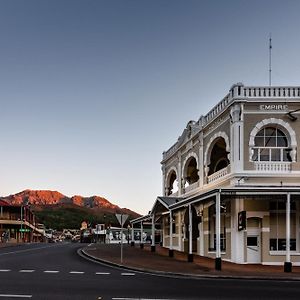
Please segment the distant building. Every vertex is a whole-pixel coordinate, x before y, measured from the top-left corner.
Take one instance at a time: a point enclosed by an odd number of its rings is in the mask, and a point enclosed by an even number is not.
[[[300,94],[300,87],[287,86],[283,87],[250,87],[239,83],[232,86],[228,94],[204,116],[195,121],[190,121],[179,138],[172,147],[163,153],[162,165],[163,191],[162,196],[157,198],[148,216],[134,220],[132,224],[136,226],[144,220],[152,219],[152,224],[159,222],[162,226],[162,246],[169,247],[171,256],[173,250],[187,252],[189,259],[193,260],[193,254],[216,258],[216,268],[221,268],[221,259],[242,264],[255,263],[273,265],[284,264],[287,271],[291,269],[291,264],[300,265]]]
[[[39,228],[35,220],[35,216],[32,211],[28,205],[11,205],[5,201],[0,200],[0,242],[31,242],[44,241],[44,231]]]

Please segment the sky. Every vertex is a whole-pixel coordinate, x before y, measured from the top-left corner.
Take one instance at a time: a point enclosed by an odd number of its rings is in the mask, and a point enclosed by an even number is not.
[[[300,17],[300,1],[254,0],[219,1],[185,0],[29,0],[0,0],[0,195],[5,196],[19,192],[25,189],[56,190],[68,196],[77,195],[89,196],[99,195],[118,205],[145,214],[150,210],[157,196],[162,194],[162,182],[161,165],[162,153],[176,142],[189,120],[197,120],[222,99],[234,83],[242,82],[246,85],[268,85],[268,40],[271,32],[273,41],[272,58],[272,85],[300,85]]]

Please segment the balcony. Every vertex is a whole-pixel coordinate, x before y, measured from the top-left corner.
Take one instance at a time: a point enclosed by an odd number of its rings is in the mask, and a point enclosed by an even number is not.
[[[211,183],[216,181],[222,178],[228,174],[229,174],[230,170],[230,165],[229,165],[224,168],[216,172],[209,176],[208,177],[208,183]]]
[[[199,186],[199,181],[196,182],[185,187],[185,193],[187,193],[191,191]]]
[[[291,162],[255,162],[255,170],[261,172],[276,172],[286,173],[291,171]]]

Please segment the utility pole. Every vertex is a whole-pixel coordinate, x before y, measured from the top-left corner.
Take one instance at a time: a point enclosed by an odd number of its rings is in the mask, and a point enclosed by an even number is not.
[[[272,39],[271,34],[270,32],[269,43],[269,86],[273,85],[272,84]]]

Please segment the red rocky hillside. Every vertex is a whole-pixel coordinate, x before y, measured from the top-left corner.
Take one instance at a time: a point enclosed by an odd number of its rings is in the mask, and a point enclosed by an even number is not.
[[[76,195],[70,198],[56,191],[40,190],[24,190],[22,192],[4,197],[0,197],[1,200],[4,200],[13,205],[18,205],[28,203],[35,206],[41,206],[58,205],[71,204],[83,207],[94,209],[100,209],[104,212],[117,213],[124,213],[129,214],[134,217],[139,217],[140,215],[135,212],[125,208],[121,208],[117,205],[113,204],[106,199],[98,196],[84,197]]]

